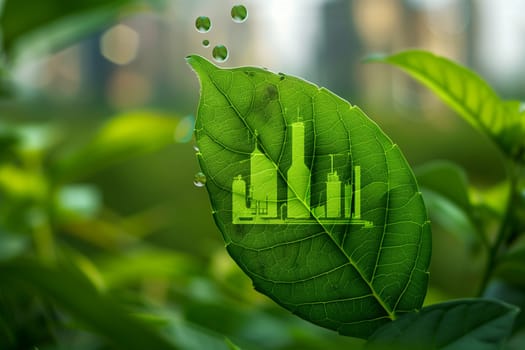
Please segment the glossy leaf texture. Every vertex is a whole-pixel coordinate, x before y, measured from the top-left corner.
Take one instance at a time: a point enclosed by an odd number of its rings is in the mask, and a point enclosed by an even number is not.
[[[380,328],[370,338],[366,348],[371,349],[436,349],[459,350],[467,349],[486,350],[492,350],[501,349],[512,329],[513,323],[519,311],[517,307],[494,300],[472,299],[452,301],[433,305],[423,308],[420,312],[404,315],[397,320]]]
[[[411,170],[398,147],[359,109],[325,89],[298,78],[253,67],[221,69],[199,56],[189,56],[188,61],[200,79],[201,93],[195,131],[200,165],[207,178],[206,187],[209,193],[215,221],[223,235],[229,254],[252,280],[256,289],[302,318],[345,335],[366,338],[378,327],[396,318],[399,314],[419,309],[426,293],[431,246],[430,227],[422,198]]]
[[[397,66],[429,88],[471,125],[491,138],[501,149],[505,154],[518,161],[525,162],[525,114],[523,108],[523,104],[517,101],[503,101],[492,88],[478,75],[474,72],[446,58],[438,56],[428,52],[416,50],[411,50],[388,56],[372,56],[367,60],[371,62],[382,62]]]

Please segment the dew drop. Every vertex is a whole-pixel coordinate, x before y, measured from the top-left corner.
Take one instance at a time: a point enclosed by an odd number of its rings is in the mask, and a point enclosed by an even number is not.
[[[231,14],[232,18],[235,22],[240,23],[244,22],[247,18],[248,16],[248,12],[245,6],[241,5],[235,5],[237,6],[233,6],[231,10]]]
[[[208,32],[211,28],[211,21],[209,18],[209,17],[204,16],[200,16],[198,17],[197,18],[195,24],[197,31],[204,33]]]
[[[197,187],[204,187],[206,183],[206,179],[207,181],[205,174],[201,172],[197,172],[194,177],[193,184]]]
[[[227,48],[223,45],[218,45],[216,46],[215,46],[212,52],[213,57],[215,61],[220,63],[226,61],[228,58],[228,52]]]
[[[193,146],[192,145],[194,151],[196,152],[200,152],[200,149],[197,144],[194,143]]]
[[[210,44],[209,40],[204,40],[203,39],[202,44],[204,47],[209,47]]]

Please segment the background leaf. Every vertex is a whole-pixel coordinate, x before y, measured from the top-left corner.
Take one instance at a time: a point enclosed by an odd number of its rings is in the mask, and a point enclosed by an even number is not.
[[[525,282],[523,278],[525,274],[525,241],[521,239],[505,254],[500,257],[497,262],[494,273],[497,276],[512,284],[525,288]]]
[[[497,299],[516,306],[523,310],[525,307],[525,288],[516,286],[502,280],[498,280],[496,279],[489,284],[484,292],[484,298]],[[514,323],[514,332],[521,329],[525,326],[525,313],[521,310]]]
[[[446,161],[435,161],[415,168],[415,173],[432,220],[437,222],[449,232],[470,243],[474,243],[480,239],[482,235],[476,227],[476,220],[473,214],[473,208],[470,202],[468,191],[468,185],[465,172],[458,166],[453,163]]]
[[[23,288],[31,290],[59,305],[76,319],[93,331],[104,337],[109,342],[118,348],[135,349],[144,349],[148,348],[161,349],[174,349],[175,347],[146,324],[130,316],[110,298],[100,294],[83,276],[71,269],[64,268],[46,267],[32,261],[14,261],[0,264],[0,274],[3,279],[2,289],[8,289]],[[60,279],[55,277],[61,275]]]
[[[106,166],[130,157],[155,151],[175,142],[175,134],[180,121],[177,116],[151,111],[132,111],[115,116],[106,122],[88,144],[65,156],[58,159],[53,166],[53,172],[59,181],[67,181],[76,180],[97,171]],[[187,133],[191,133],[192,125],[187,125]]]
[[[453,163],[448,161],[434,161],[415,168],[415,172],[419,185],[442,195],[461,208],[467,213],[471,211],[471,207],[468,192],[468,184],[466,174],[460,167]]]
[[[9,58],[16,55],[15,51],[30,50],[32,54],[55,50],[69,44],[80,37],[88,33],[99,29],[117,19],[125,8],[131,10],[130,5],[135,4],[136,9],[138,4],[153,4],[160,0],[79,0],[75,1],[59,0],[36,1],[26,0],[5,0],[3,10],[0,14],[0,27],[2,34],[2,48]]]
[[[347,335],[366,337],[378,326],[396,317],[399,313],[413,311],[421,306],[426,291],[430,253],[430,228],[423,203],[413,175],[401,152],[361,110],[329,92],[300,79],[255,68],[220,69],[199,56],[191,56],[187,59],[200,78],[201,94],[196,129],[200,165],[208,180],[206,184],[212,204],[215,219],[225,239],[229,253],[253,281],[255,288],[298,315],[312,322]],[[241,174],[248,178],[250,153],[257,147],[256,156],[260,160],[260,152],[272,165],[258,172],[275,172],[279,192],[291,191],[290,197],[299,197],[303,204],[298,207],[312,217],[311,224],[297,225],[290,221],[276,225],[232,224],[232,180]],[[314,208],[317,199],[321,205],[327,173],[331,168],[330,154],[344,159],[335,166],[343,182],[350,179],[354,164],[361,167],[362,218],[374,225],[351,225],[348,219],[339,225],[325,222]],[[311,165],[310,175],[297,175],[311,180],[311,204],[308,197],[298,193],[296,185],[298,177],[284,175],[291,166],[290,124],[299,120],[304,127],[305,147],[304,162]],[[294,202],[277,199],[277,206],[286,203],[288,213]]]
[[[503,101],[489,85],[475,73],[447,59],[425,51],[412,50],[389,56],[372,56],[367,61],[388,63],[399,67],[429,88],[468,122],[477,129],[493,139],[500,147],[503,152],[515,159],[525,162],[525,118],[523,118],[522,103],[515,101]]]
[[[465,299],[441,303],[426,307],[419,312],[404,315],[397,320],[380,328],[370,337],[367,345],[367,349],[384,349],[392,347],[402,349],[442,349],[453,350],[476,349],[482,350],[501,349],[506,338],[510,333],[515,318],[519,311],[516,307],[494,300],[472,299]]]

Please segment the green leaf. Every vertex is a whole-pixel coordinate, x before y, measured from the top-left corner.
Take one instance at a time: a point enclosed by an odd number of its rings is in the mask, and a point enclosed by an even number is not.
[[[468,122],[477,129],[492,138],[502,151],[512,158],[525,162],[525,119],[522,104],[516,101],[503,101],[485,81],[475,73],[445,58],[424,51],[412,50],[389,56],[372,56],[367,61],[387,63],[397,66],[429,88]]]
[[[422,186],[421,190],[432,221],[440,224],[440,226],[448,232],[456,236],[474,248],[481,235],[469,216],[462,208],[442,195],[426,188]]]
[[[445,161],[432,161],[415,169],[415,172],[419,185],[442,195],[461,208],[467,213],[471,211],[471,207],[468,192],[468,184],[466,175],[463,169],[451,162]]]
[[[106,286],[110,289],[120,287],[148,279],[160,279],[171,280],[194,276],[202,270],[197,260],[189,256],[171,251],[166,251],[159,249],[148,248],[130,252],[126,254],[101,260],[98,264],[103,275]]]
[[[368,349],[414,349],[437,349],[458,350],[471,349],[482,350],[501,349],[504,342],[510,333],[515,318],[519,312],[518,308],[495,300],[473,299],[464,299],[437,304],[424,308],[418,312],[404,315],[397,320],[382,327],[371,336],[367,345]]]
[[[487,298],[496,299],[500,300],[507,303],[512,304],[518,307],[522,310],[525,309],[525,288],[516,286],[501,280],[493,280],[487,287],[484,292],[483,297]],[[524,328],[525,324],[525,312],[520,312],[516,319],[514,323],[514,327],[513,331],[515,332],[520,329]]]
[[[525,242],[522,240],[516,244],[506,253],[500,257],[495,268],[494,275],[510,283],[525,289],[525,281],[523,277],[525,274]]]
[[[135,111],[121,114],[112,118],[103,125],[90,143],[70,154],[60,159],[54,164],[52,170],[56,179],[60,181],[70,181],[82,178],[105,167],[122,160],[134,156],[145,154],[156,151],[174,142],[174,136],[179,124],[180,120],[177,116],[151,111]]]
[[[152,329],[146,324],[130,316],[109,297],[101,294],[82,276],[72,269],[43,266],[33,261],[12,261],[8,263],[0,263],[0,276],[2,276],[2,288],[16,290],[20,288],[30,290],[47,299],[51,300],[91,330],[105,338],[107,342],[118,348],[129,349],[172,349],[176,348],[161,335]]]
[[[434,161],[423,165],[415,169],[415,173],[432,220],[437,222],[449,232],[456,235],[467,242],[474,243],[480,238],[481,234],[476,227],[475,220],[473,216],[473,209],[470,202],[468,191],[468,185],[465,171],[453,163],[446,161]]]
[[[30,50],[32,55],[58,49],[89,33],[97,30],[117,19],[126,9],[128,13],[132,10],[145,9],[138,4],[146,4],[155,5],[159,0],[80,0],[73,1],[61,0],[32,1],[28,0],[5,0],[3,10],[0,14],[0,29],[2,36],[1,49],[11,58],[18,55],[26,50]]]
[[[431,244],[430,229],[424,205],[413,174],[398,147],[357,107],[351,105],[329,91],[297,78],[252,67],[222,70],[200,56],[189,56],[188,61],[201,81],[201,94],[196,125],[196,138],[199,149],[198,157],[202,170],[207,178],[206,186],[210,197],[215,220],[224,237],[230,255],[253,281],[255,288],[295,314],[321,326],[336,330],[345,335],[366,337],[376,328],[403,313],[418,309],[423,301],[427,285]]]
[[[8,260],[20,255],[28,248],[29,244],[29,240],[27,236],[23,235],[17,235],[9,233],[4,231],[0,228],[0,261]]]

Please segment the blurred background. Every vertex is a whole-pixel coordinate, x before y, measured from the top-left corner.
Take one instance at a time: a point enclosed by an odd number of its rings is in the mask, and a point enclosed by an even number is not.
[[[360,106],[402,149],[410,164],[417,168],[434,160],[447,159],[463,167],[469,183],[485,195],[499,186],[505,175],[497,149],[425,90],[393,67],[361,62],[368,55],[419,47],[450,58],[478,71],[504,97],[525,100],[525,42],[524,1],[514,0],[280,0],[158,0],[60,1],[0,0],[0,261],[5,264],[21,257],[40,263],[52,277],[39,282],[38,275],[12,292],[0,289],[0,304],[6,318],[0,325],[0,333],[6,336],[5,348],[105,348],[107,337],[79,310],[65,306],[59,313],[46,300],[56,298],[46,284],[74,288],[63,281],[69,272],[83,276],[99,291],[106,291],[155,327],[161,327],[185,348],[203,348],[201,342],[227,348],[224,335],[242,347],[268,349],[344,347],[360,342],[312,326],[278,309],[268,299],[253,292],[250,283],[226,255],[221,235],[213,223],[206,190],[193,184],[195,174],[199,171],[191,136],[199,93],[198,81],[185,62],[185,56],[195,53],[211,59],[214,45],[226,45],[230,56],[221,66],[255,65],[305,78]],[[434,246],[428,303],[450,298],[476,295],[484,257],[477,245],[436,223],[433,228]],[[229,9],[238,4],[246,5],[249,17],[242,23],[233,22]],[[207,15],[213,24],[207,34],[195,30],[195,19]],[[76,303],[88,303],[89,296],[79,296]],[[75,315],[91,332],[76,324]],[[11,271],[13,281],[25,279]],[[9,282],[9,270],[0,271]]]

